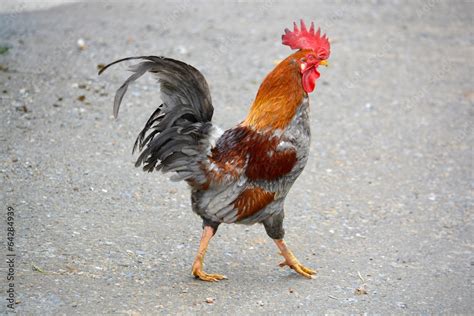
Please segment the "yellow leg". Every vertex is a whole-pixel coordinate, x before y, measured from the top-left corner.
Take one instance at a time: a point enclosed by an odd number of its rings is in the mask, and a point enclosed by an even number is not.
[[[212,282],[221,280],[227,278],[223,275],[217,274],[208,274],[203,271],[203,264],[204,258],[209,242],[212,237],[214,233],[213,228],[209,226],[205,226],[202,235],[197,255],[192,268],[192,274],[197,278],[204,281],[208,281]]]
[[[284,241],[285,240],[279,239],[281,240],[274,239],[275,242],[281,253],[281,255],[286,259],[281,263],[279,265],[280,267],[284,267],[286,265],[301,275],[302,275],[308,278],[315,278],[313,277],[316,273],[317,272],[313,270],[302,265],[289,249]]]

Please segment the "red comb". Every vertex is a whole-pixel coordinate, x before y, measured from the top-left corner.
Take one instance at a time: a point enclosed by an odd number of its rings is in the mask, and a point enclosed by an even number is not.
[[[287,27],[285,30],[285,34],[282,37],[282,44],[287,45],[291,47],[291,49],[311,49],[316,52],[321,59],[328,59],[330,52],[330,44],[328,39],[324,33],[322,37],[321,35],[320,27],[315,33],[313,21],[308,31],[303,20],[300,20],[301,26],[299,30],[296,22],[293,23],[294,27],[294,31],[290,31]]]

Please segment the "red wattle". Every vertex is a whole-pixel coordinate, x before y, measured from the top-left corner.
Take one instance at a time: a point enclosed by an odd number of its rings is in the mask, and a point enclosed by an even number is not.
[[[302,83],[303,87],[307,94],[313,91],[315,87],[316,81],[320,76],[320,73],[315,69],[317,68],[313,67],[304,72],[302,75]]]

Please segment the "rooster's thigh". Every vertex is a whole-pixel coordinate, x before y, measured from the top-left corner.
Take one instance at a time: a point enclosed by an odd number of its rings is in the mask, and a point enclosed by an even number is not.
[[[275,239],[283,239],[284,237],[285,231],[283,227],[284,213],[283,209],[282,211],[278,212],[267,218],[263,221],[262,222],[265,228],[267,234],[270,238]]]

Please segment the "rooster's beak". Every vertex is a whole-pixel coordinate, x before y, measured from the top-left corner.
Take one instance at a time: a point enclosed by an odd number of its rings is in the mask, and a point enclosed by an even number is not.
[[[321,61],[320,61],[319,65],[327,67],[329,66],[329,64],[327,60],[323,60]]]

